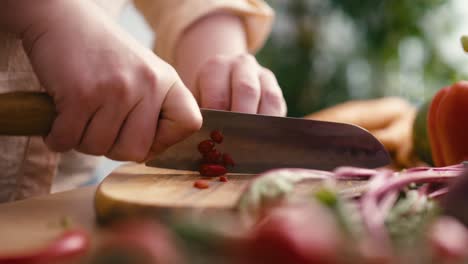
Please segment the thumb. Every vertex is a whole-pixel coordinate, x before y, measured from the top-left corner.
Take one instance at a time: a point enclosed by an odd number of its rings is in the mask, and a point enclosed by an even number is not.
[[[200,129],[202,124],[202,115],[195,99],[189,90],[185,86],[181,80],[177,78],[176,82],[171,86],[162,105],[161,113],[155,137],[149,157],[154,156],[161,153],[171,146],[181,141]]]

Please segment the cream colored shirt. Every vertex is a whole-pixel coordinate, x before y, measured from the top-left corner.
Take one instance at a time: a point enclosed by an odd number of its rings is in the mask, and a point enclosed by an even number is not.
[[[72,152],[65,155],[49,152],[41,137],[8,137],[2,136],[0,140],[0,202],[16,200],[50,192],[58,166],[66,173],[54,181],[58,190],[82,183],[87,181],[96,163],[95,159]],[[133,0],[134,4],[157,35],[157,42],[155,46],[155,52],[162,58],[172,64],[174,56],[174,48],[180,36],[188,26],[201,17],[220,10],[234,13],[242,17],[245,22],[245,28],[247,33],[249,50],[253,52],[261,47],[271,28],[273,12],[263,0]],[[21,40],[8,33],[0,32],[0,92],[17,91],[38,91],[42,89],[35,75],[21,44]],[[112,17],[117,17],[127,0],[93,0],[100,6]]]

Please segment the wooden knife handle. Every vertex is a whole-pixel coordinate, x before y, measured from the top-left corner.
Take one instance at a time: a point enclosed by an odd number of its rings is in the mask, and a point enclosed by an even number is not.
[[[48,94],[39,92],[12,92],[0,94],[0,135],[17,135],[15,136],[47,135],[50,130],[56,115],[55,105],[52,98]]]

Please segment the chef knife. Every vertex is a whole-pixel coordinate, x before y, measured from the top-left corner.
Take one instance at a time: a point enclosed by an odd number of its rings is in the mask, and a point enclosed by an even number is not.
[[[294,167],[331,170],[339,166],[355,166],[373,168],[387,165],[390,161],[389,156],[382,144],[366,130],[353,125],[295,118],[276,117],[202,109],[203,125],[201,129],[185,140],[173,146],[152,160],[147,162],[148,166],[186,170],[197,170],[201,160],[201,156],[197,149],[199,142],[208,139],[212,130],[219,130],[224,136],[224,141],[215,147],[223,153],[229,153],[237,164],[228,171],[236,173],[257,173],[276,168]],[[47,135],[55,116],[55,109],[52,99],[44,93],[26,92],[0,94],[0,135]]]

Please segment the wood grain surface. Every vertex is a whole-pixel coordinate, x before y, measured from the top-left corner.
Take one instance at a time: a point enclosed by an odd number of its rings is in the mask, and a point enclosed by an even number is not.
[[[19,253],[45,246],[52,239],[64,232],[66,228],[77,228],[87,230],[92,234],[96,232],[95,218],[93,206],[93,199],[96,187],[87,187],[73,190],[29,199],[0,205],[0,254]]]
[[[95,201],[96,216],[101,224],[124,217],[131,217],[139,215],[155,215],[162,217],[189,210],[207,213],[220,210],[227,211],[235,211],[238,199],[248,184],[257,175],[249,174],[227,174],[229,182],[219,182],[218,177],[212,178],[201,177],[197,172],[173,170],[147,167],[143,165],[129,164],[119,168],[106,177],[97,189]],[[364,187],[365,182],[352,182],[348,181],[340,183],[338,187],[347,195],[352,195],[361,191]],[[320,186],[320,182],[308,182],[299,185],[296,189],[297,195],[310,194],[311,188]],[[207,189],[198,189],[193,186],[195,181],[202,179],[208,180],[211,186]]]

